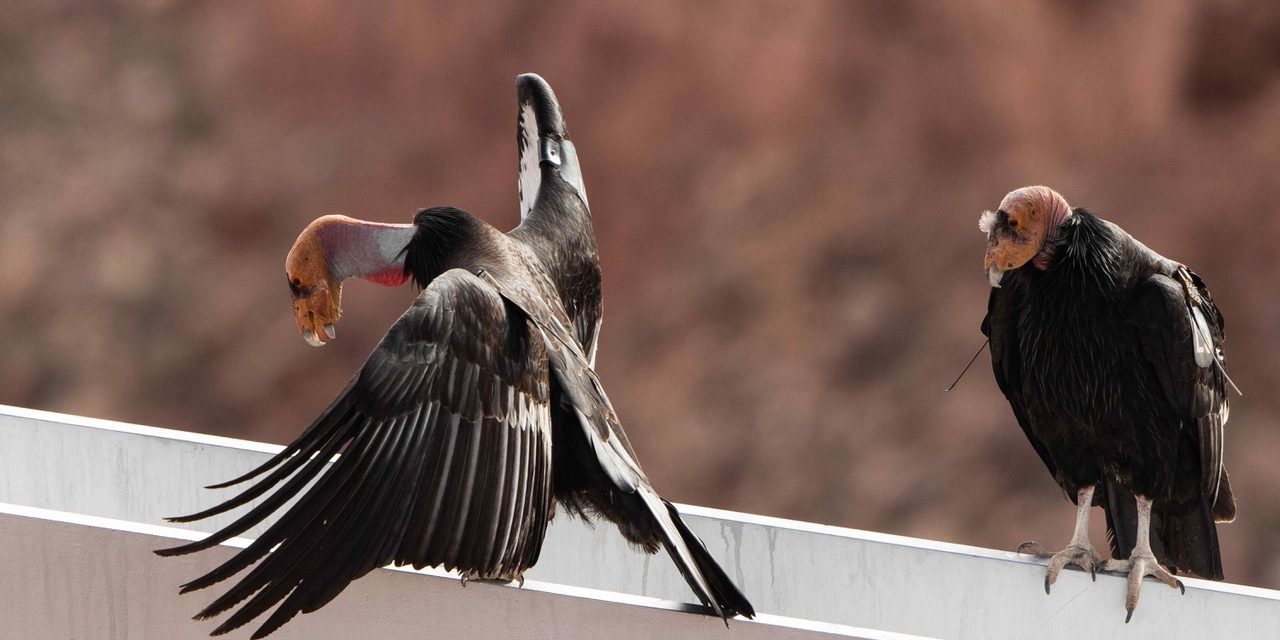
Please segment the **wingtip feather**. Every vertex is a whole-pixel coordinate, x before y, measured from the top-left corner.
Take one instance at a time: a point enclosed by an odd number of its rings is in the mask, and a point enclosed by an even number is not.
[[[196,549],[191,549],[189,544],[185,544],[183,545],[153,550],[153,553],[161,557],[170,557],[182,555],[193,552]]]

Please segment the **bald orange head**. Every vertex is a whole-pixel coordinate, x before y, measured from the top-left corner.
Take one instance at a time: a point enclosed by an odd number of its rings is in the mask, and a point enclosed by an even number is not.
[[[303,230],[288,253],[285,266],[297,325],[305,340],[313,346],[321,346],[335,338],[334,324],[341,318],[341,283],[348,278],[357,277],[386,286],[397,286],[408,280],[404,262],[405,249],[415,234],[415,225],[371,222],[340,215],[326,215],[315,220]]]
[[[296,240],[286,259],[286,271],[297,325],[305,340],[313,346],[321,346],[335,337],[333,326],[341,316],[341,281],[335,278],[329,263],[328,249],[322,236],[323,230],[331,224],[340,224],[351,219],[344,216],[332,215],[319,218],[306,227]]]
[[[1071,214],[1069,205],[1061,195],[1046,186],[1031,186],[1018,189],[1006,195],[996,212],[987,211],[982,214],[978,227],[988,235],[987,251],[983,261],[992,287],[998,287],[1005,271],[1016,269],[1037,257],[1043,250],[1048,239],[1060,224]]]

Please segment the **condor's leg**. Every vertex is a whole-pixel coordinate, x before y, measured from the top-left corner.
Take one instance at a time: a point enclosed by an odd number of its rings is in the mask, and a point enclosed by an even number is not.
[[[1095,487],[1091,485],[1080,489],[1077,495],[1077,511],[1075,527],[1072,539],[1066,548],[1056,553],[1051,553],[1038,543],[1029,541],[1020,544],[1016,552],[1030,554],[1049,560],[1045,576],[1044,587],[1047,595],[1063,567],[1073,565],[1090,572],[1092,578],[1096,581],[1096,570],[1102,566],[1103,558],[1094,551],[1088,539],[1088,518]]]
[[[1153,577],[1158,581],[1180,590],[1185,594],[1185,585],[1170,572],[1160,565],[1154,555],[1150,546],[1150,524],[1152,505],[1152,500],[1139,495],[1136,499],[1137,509],[1137,522],[1136,543],[1127,560],[1107,560],[1102,569],[1109,571],[1128,572],[1128,585],[1126,599],[1126,623],[1130,621],[1139,599],[1142,579],[1147,576]]]

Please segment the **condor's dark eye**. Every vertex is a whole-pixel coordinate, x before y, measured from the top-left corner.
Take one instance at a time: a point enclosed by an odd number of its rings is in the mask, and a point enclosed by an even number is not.
[[[302,296],[304,292],[300,279],[295,277],[296,278],[288,278],[288,284],[291,295],[295,299]]]

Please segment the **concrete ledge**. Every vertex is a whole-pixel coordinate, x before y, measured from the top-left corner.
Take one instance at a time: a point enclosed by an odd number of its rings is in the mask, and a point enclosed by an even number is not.
[[[912,640],[917,637],[767,616],[757,621],[734,620],[727,630],[717,618],[688,612],[676,604],[653,599],[529,581],[524,588],[475,582],[462,589],[458,580],[438,572],[383,568],[361,579],[321,611],[297,617],[271,637],[277,638],[527,638],[648,640],[659,636],[671,640],[713,637],[738,640]],[[203,639],[219,622],[190,620],[191,614],[210,599],[208,593],[178,597],[173,587],[178,576],[192,577],[210,569],[249,542],[239,538],[203,554],[161,561],[150,550],[199,536],[183,530],[0,504],[0,564],[5,570],[0,585],[0,638],[128,638]],[[251,624],[231,637],[247,637],[256,625]]]
[[[1163,640],[1202,638],[1267,638],[1280,636],[1280,591],[1189,579],[1185,596],[1151,581],[1145,585],[1141,604],[1131,624],[1124,625],[1122,578],[1102,574],[1095,585],[1081,572],[1067,571],[1048,597],[1042,591],[1043,562],[1013,553],[680,505],[689,522],[763,613],[843,628],[829,633],[863,633],[875,629],[935,638],[1159,638]],[[138,523],[160,523],[163,516],[188,513],[207,507],[230,493],[205,491],[198,487],[238,475],[280,448],[270,445],[0,406],[0,501]],[[692,595],[665,556],[645,556],[630,549],[611,526],[590,527],[560,516],[549,531],[540,564],[528,573],[530,581],[687,603]],[[171,568],[160,564],[167,596],[176,600],[175,585],[199,571],[178,563]],[[208,531],[228,521],[227,517],[191,525],[191,530]],[[217,558],[195,558],[199,566],[211,566]],[[322,618],[338,601],[310,618]]]

